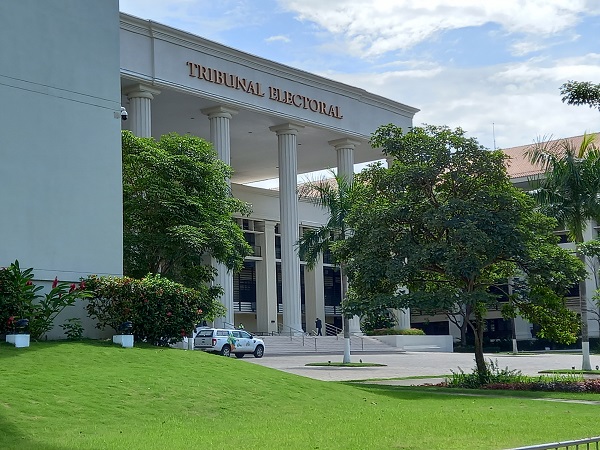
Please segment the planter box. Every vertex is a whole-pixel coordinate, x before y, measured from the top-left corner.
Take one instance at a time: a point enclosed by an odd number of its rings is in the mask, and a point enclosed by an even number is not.
[[[391,346],[400,348],[406,351],[421,352],[453,352],[453,335],[386,335],[384,336],[372,336],[375,338]]]
[[[6,337],[6,342],[15,345],[15,347],[20,348],[29,347],[30,345],[30,335],[28,334],[7,334]]]
[[[132,348],[134,345],[134,336],[132,335],[113,335],[113,343],[118,344],[125,348]]]

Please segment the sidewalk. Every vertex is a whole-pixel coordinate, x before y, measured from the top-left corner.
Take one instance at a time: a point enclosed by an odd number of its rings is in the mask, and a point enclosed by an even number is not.
[[[385,367],[346,367],[306,366],[307,363],[324,362],[342,362],[342,354],[283,355],[279,356],[269,355],[267,348],[264,357],[260,359],[245,357],[244,361],[311,378],[326,381],[370,380],[396,378],[415,376],[430,376],[430,378],[402,380],[403,385],[413,385],[440,382],[443,377],[461,369],[465,372],[471,372],[475,366],[474,355],[469,353],[461,353],[413,352],[385,354],[352,355],[352,362],[363,362],[385,364]],[[507,355],[493,354],[485,354],[486,360],[497,362],[500,368],[516,369],[527,375],[538,375],[539,371],[544,370],[581,368],[582,355],[564,354]],[[600,355],[591,355],[592,368],[600,364]]]

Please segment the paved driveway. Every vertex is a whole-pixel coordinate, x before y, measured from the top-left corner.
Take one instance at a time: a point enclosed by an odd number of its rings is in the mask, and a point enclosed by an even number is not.
[[[363,362],[386,364],[386,367],[363,367],[359,368],[341,367],[306,367],[306,363],[317,362],[341,362],[342,354],[326,355],[319,354],[309,355],[291,355],[269,356],[267,352],[262,359],[247,358],[243,360],[256,364],[311,378],[327,381],[342,381],[429,375],[433,377],[448,374],[461,368],[466,372],[471,372],[475,365],[473,354],[457,353],[407,352],[408,353],[353,355],[351,360],[358,363],[361,358]],[[581,355],[553,353],[547,354],[521,355],[517,356],[492,354],[486,355],[486,360],[490,359],[498,363],[500,368],[518,369],[525,374],[536,375],[540,370],[580,368],[582,360]],[[600,364],[600,355],[591,355],[592,368]]]

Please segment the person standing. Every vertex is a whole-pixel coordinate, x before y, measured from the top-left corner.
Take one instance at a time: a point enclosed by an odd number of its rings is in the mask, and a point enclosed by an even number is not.
[[[315,326],[317,330],[317,334],[318,336],[322,336],[322,321],[318,318],[316,318],[315,325]]]

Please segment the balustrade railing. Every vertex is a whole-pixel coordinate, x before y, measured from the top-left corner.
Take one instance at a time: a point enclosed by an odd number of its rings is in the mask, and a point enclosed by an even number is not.
[[[576,440],[551,443],[529,446],[514,448],[509,450],[567,450],[571,449],[576,450],[576,449],[583,450],[592,450],[590,449],[599,450],[600,448],[600,436]]]

